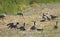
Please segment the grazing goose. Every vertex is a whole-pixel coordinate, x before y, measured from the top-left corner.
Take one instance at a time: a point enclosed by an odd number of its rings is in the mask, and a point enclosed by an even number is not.
[[[17,28],[17,26],[19,23],[18,21],[15,26],[14,24],[13,27],[13,28]]]
[[[50,15],[52,20],[53,20],[59,16]]]
[[[57,20],[55,26],[54,24],[54,29],[57,29],[58,27],[58,22]]]
[[[43,15],[42,18],[40,21],[41,22],[45,22],[46,20],[46,19]]]
[[[36,29],[35,24],[36,26],[36,22],[34,20],[34,25],[29,29],[34,30]]]
[[[19,27],[18,29],[22,30],[20,31],[25,31],[26,29],[25,28],[25,24],[24,22],[23,26]]]
[[[23,16],[23,13],[22,12],[18,12],[17,15],[19,15]]]
[[[9,23],[6,25],[10,27],[8,28],[11,28],[12,30],[14,23]]]
[[[50,21],[50,18],[47,16],[46,15],[47,19],[48,20]]]
[[[43,29],[37,29],[37,31],[43,31]]]
[[[43,12],[42,20],[41,18],[40,22],[45,22],[46,20],[45,16],[46,16]]]
[[[6,15],[7,14],[0,14],[0,18],[4,18]]]
[[[11,28],[17,28],[17,25],[20,23],[17,22],[15,26],[14,23],[10,23],[6,25],[10,27],[9,28],[13,29]]]

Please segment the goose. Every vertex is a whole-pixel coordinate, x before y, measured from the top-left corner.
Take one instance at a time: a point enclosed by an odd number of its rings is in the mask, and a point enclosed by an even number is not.
[[[26,29],[25,28],[25,24],[24,22],[23,26],[19,27],[18,29],[22,30],[20,31],[25,31]]]
[[[58,22],[57,20],[55,26],[54,24],[54,29],[57,29],[58,27]]]
[[[36,26],[36,22],[34,20],[34,25],[29,29],[34,30],[36,29],[35,24]]]
[[[23,13],[22,12],[18,12],[17,15],[19,15],[23,16]]]
[[[50,15],[52,20],[53,20],[59,16]]]

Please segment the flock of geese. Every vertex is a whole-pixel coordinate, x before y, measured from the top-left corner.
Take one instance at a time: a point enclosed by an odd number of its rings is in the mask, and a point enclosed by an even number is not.
[[[7,24],[8,28],[12,28],[10,29],[15,28],[20,29],[22,31],[26,31],[25,25],[26,25],[25,21],[22,25],[24,25],[18,28],[17,25],[19,25],[19,22],[15,23],[17,24],[15,26],[13,22],[11,23],[9,23]],[[42,20],[39,21],[41,22],[45,22],[46,20],[50,20],[48,21],[53,20],[59,16],[50,15],[51,17],[51,19],[43,13]],[[43,31],[44,29],[43,28],[39,29],[35,26],[36,25],[36,21],[34,21],[34,24],[30,29],[31,30]],[[58,22],[57,20],[55,26],[54,24],[54,29],[57,29],[58,27]],[[4,18],[6,15],[5,14],[1,14],[0,17],[0,18]],[[24,16],[23,13],[19,12],[21,13],[17,13],[17,15]]]
[[[10,29],[14,28],[20,29],[22,31],[26,31],[25,25],[26,25],[25,21],[22,25],[24,25],[19,27],[19,28],[16,26],[20,24],[19,23],[18,21],[15,26],[14,23],[9,23],[7,24],[8,28],[12,28]],[[31,30],[43,31],[43,28],[39,29],[35,26],[36,25],[36,21],[34,21],[34,24],[30,29]]]

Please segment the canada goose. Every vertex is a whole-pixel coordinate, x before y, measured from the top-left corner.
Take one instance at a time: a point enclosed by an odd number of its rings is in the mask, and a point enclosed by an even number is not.
[[[6,25],[10,27],[9,28],[13,29],[11,28],[17,28],[17,25],[20,23],[17,22],[15,26],[14,23],[10,23]]]
[[[20,31],[25,31],[26,29],[25,28],[25,24],[24,22],[23,26],[19,27],[18,29],[22,30]]]
[[[45,22],[46,21],[46,17],[44,16],[46,16],[43,12],[42,20],[41,18],[40,22]]]
[[[19,15],[23,16],[23,13],[22,12],[18,12],[17,15]]]
[[[46,19],[43,15],[42,18],[40,21],[41,22],[45,22],[46,20]]]
[[[43,31],[43,29],[37,29],[37,31]]]
[[[59,16],[50,15],[52,20],[53,20]]]
[[[54,24],[54,29],[57,29],[58,27],[58,22],[57,20],[55,26]]]
[[[9,23],[6,25],[10,27],[8,28],[13,28],[13,24],[15,23]]]
[[[34,30],[36,29],[35,24],[36,26],[36,22],[34,20],[34,25],[29,29]]]
[[[47,19],[48,20],[50,21],[50,18],[47,16],[46,15]]]
[[[13,27],[13,28],[17,28],[17,26],[19,23],[18,21],[15,26],[14,24]]]
[[[6,15],[7,14],[0,14],[0,18],[4,18]]]

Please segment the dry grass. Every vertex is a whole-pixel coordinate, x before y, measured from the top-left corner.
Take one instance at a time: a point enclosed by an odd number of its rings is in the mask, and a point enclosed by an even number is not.
[[[60,17],[55,19],[55,20],[52,21],[40,22],[40,19],[43,12],[45,13],[48,12],[50,16],[50,14],[58,15],[59,17],[60,13],[60,7],[59,3],[57,4],[45,4],[44,6],[44,4],[32,7],[31,9],[30,7],[30,11],[32,10],[32,12],[31,12],[28,11],[29,9],[27,11],[29,12],[25,12],[23,18],[22,16],[14,15],[7,15],[4,19],[0,20],[0,37],[59,37],[60,33],[60,23],[58,23],[59,28],[55,30],[53,29],[53,25],[54,26],[56,21],[60,22]],[[15,25],[17,21],[18,22],[20,23],[19,26],[23,25],[21,24],[25,22],[26,22],[26,26],[25,26],[27,30],[26,31],[22,31],[15,29],[8,29],[8,27],[6,25],[10,22],[14,22]],[[36,24],[37,28],[44,28],[44,30],[41,34],[41,30],[40,32],[35,30],[36,31],[31,31],[30,28],[33,24],[33,21],[36,21]],[[52,9],[52,10],[51,11],[51,9]],[[36,12],[37,12],[37,13],[36,14]],[[58,12],[58,13],[57,14],[57,12]]]

